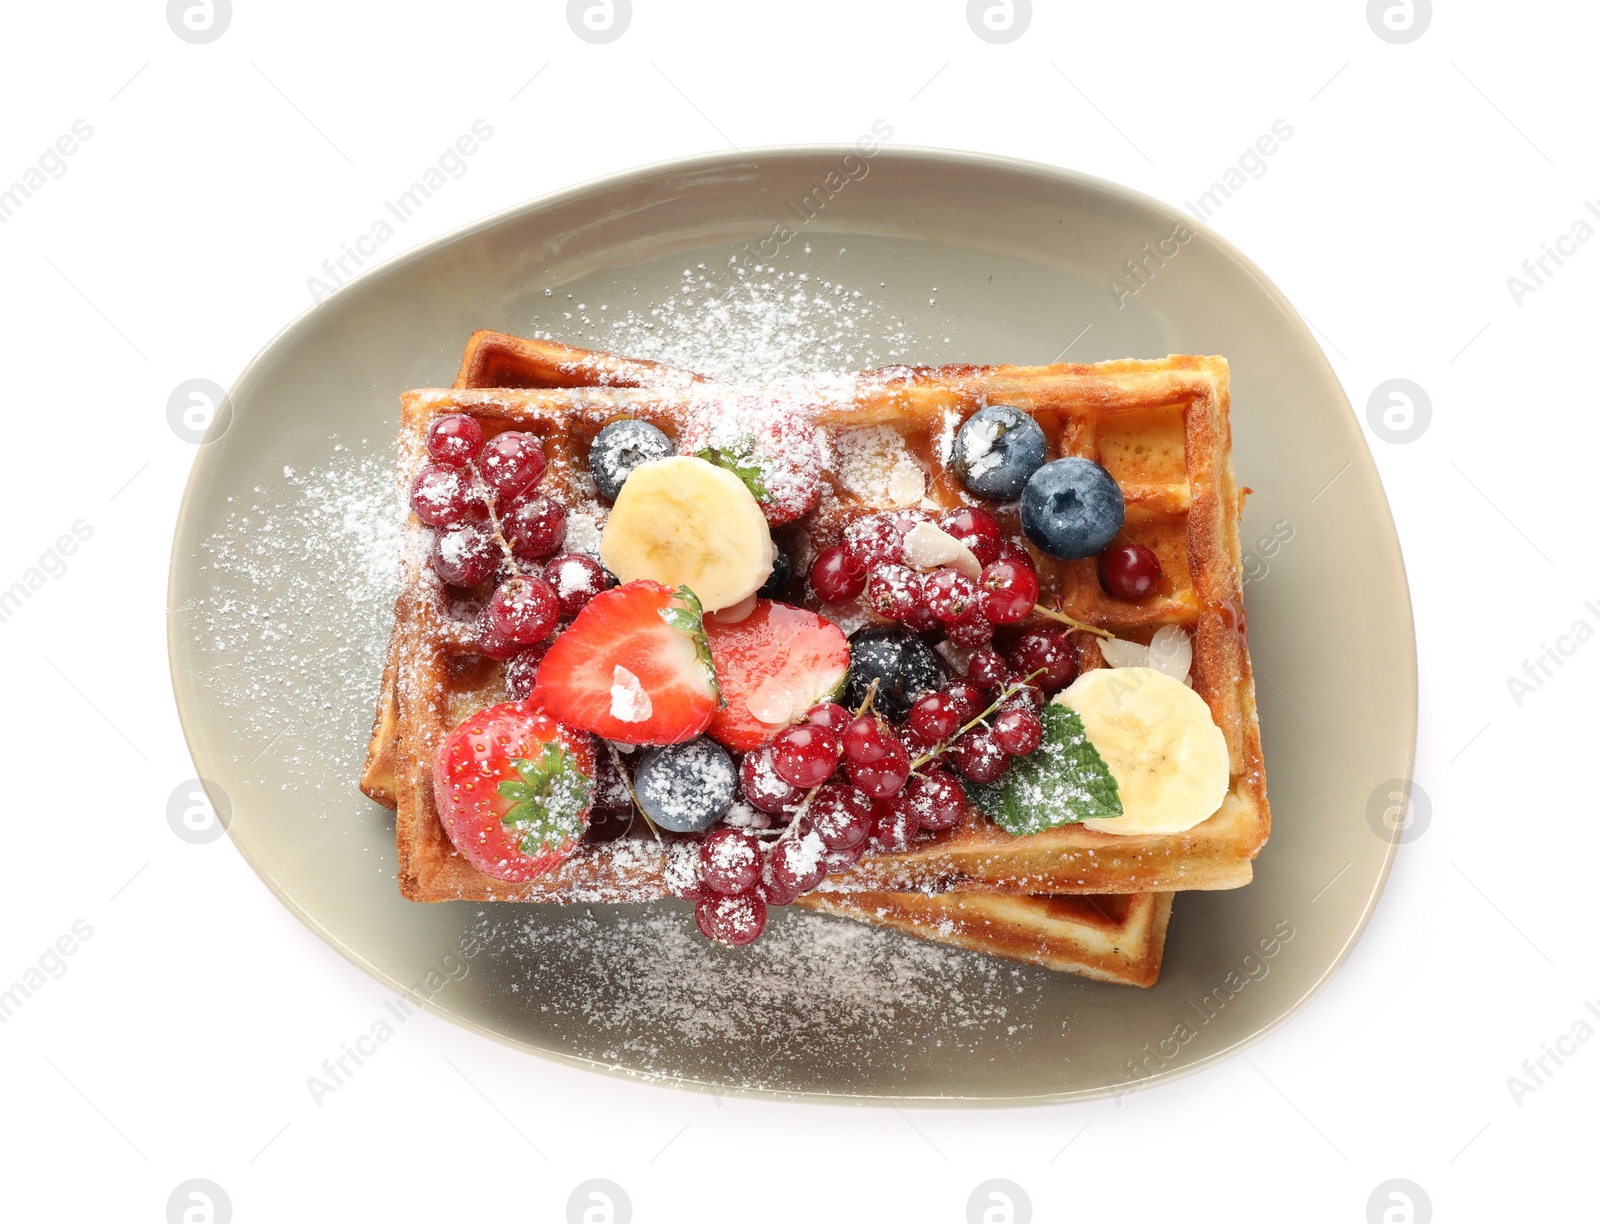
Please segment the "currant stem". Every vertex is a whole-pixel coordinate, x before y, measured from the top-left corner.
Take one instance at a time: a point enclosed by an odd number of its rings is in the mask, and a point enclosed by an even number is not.
[[[948,750],[952,744],[968,731],[981,724],[1011,696],[1028,685],[1031,680],[1045,672],[1043,667],[1030,673],[1022,679],[1008,684],[985,710],[931,749],[911,762],[910,770],[913,774],[922,766]]]
[[[483,478],[475,460],[470,460],[468,466],[480,486],[484,491],[484,502],[492,532],[492,537],[500,547],[513,576],[524,577],[512,549],[503,534],[497,512],[497,499],[492,489]]]
[[[876,678],[871,681],[865,698],[854,714],[855,717],[860,717],[872,708],[880,681]]]
[[[628,773],[622,766],[619,753],[611,741],[603,741],[614,765],[634,806],[636,815],[643,817],[658,843],[662,841],[659,830],[640,804]],[[631,831],[632,819],[628,830]]]
[[[1113,639],[1115,635],[1107,630],[1084,623],[1056,610],[1048,608],[1040,604],[1036,604],[1033,609],[1034,613],[1068,626],[1074,629],[1086,632],[1105,639]]]

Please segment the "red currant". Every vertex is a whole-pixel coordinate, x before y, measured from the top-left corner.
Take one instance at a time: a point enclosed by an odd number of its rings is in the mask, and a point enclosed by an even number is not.
[[[499,567],[503,554],[491,531],[485,524],[469,522],[437,533],[432,543],[430,557],[433,567],[441,579],[448,584],[459,587],[475,586],[491,577]]]
[[[985,567],[980,579],[982,590],[982,609],[992,622],[1003,624],[1018,623],[1026,619],[1038,602],[1039,586],[1037,574],[1031,566],[1025,566],[1014,560],[1001,559]]]
[[[822,702],[813,706],[806,712],[805,721],[825,727],[841,735],[852,720],[849,710],[836,702]]]
[[[855,521],[845,530],[844,543],[856,565],[867,572],[889,564],[898,564],[904,561],[903,538],[915,524],[928,518],[925,513],[894,512],[869,516]]]
[[[766,905],[761,898],[751,893],[734,896],[719,896],[698,901],[695,913],[697,926],[707,937],[719,942],[736,946],[750,943],[760,935],[766,923]]]
[[[903,621],[910,617],[921,599],[923,582],[918,572],[902,565],[889,564],[883,567],[871,576],[866,587],[868,604],[876,614],[891,620]]]
[[[1039,715],[1030,710],[1020,709],[1009,709],[999,714],[994,721],[991,734],[995,743],[1009,756],[1027,755],[1037,749],[1042,739],[1043,728]]]
[[[906,804],[898,796],[890,799],[881,799],[873,804],[873,825],[868,843],[869,847],[882,852],[897,853],[908,849],[918,829],[918,823]]]
[[[958,714],[961,724],[965,724],[977,716],[989,704],[982,689],[969,681],[955,680],[946,686],[944,693],[951,701]]]
[[[935,769],[911,779],[904,793],[904,803],[920,828],[930,831],[938,831],[950,828],[957,822],[964,808],[965,795],[958,781],[949,773],[943,770]]]
[[[1162,570],[1158,559],[1153,551],[1141,545],[1127,544],[1107,548],[1099,557],[1099,574],[1102,585],[1112,597],[1131,602],[1143,600],[1155,592],[1161,580]]]
[[[886,750],[883,756],[870,763],[849,762],[848,772],[852,786],[874,799],[885,799],[898,793],[906,783],[910,770],[910,759],[906,749],[899,739],[890,737],[885,740]]]
[[[777,814],[802,801],[805,790],[795,786],[778,775],[774,767],[775,750],[770,743],[746,753],[741,763],[740,770],[741,787],[745,800],[760,811]]]
[[[858,845],[842,849],[829,850],[824,859],[828,873],[832,875],[848,871],[855,866],[864,853],[867,847],[865,835]]]
[[[975,649],[985,646],[992,640],[995,625],[980,611],[975,609],[968,616],[961,620],[946,626],[946,632],[950,642],[967,649]]]
[[[701,879],[707,887],[718,893],[731,896],[748,892],[760,878],[762,859],[759,843],[752,835],[737,829],[724,827],[715,829],[706,835],[700,846]]]
[[[1009,659],[1013,672],[1019,680],[1035,672],[1041,672],[1027,682],[1047,693],[1056,691],[1066,685],[1076,673],[1076,659],[1075,652],[1065,631],[1052,629],[1034,629],[1023,634],[1013,646],[1009,654]]]
[[[984,783],[995,782],[1006,770],[1008,759],[1005,753],[994,740],[991,733],[986,727],[979,726],[965,733],[954,745],[953,752],[956,766],[964,776],[975,782]]]
[[[1000,705],[1000,711],[1025,710],[1038,714],[1044,709],[1045,698],[1039,689],[1031,685],[1022,685],[1010,694]]]
[[[827,848],[819,836],[809,834],[801,838],[787,837],[773,847],[769,860],[770,873],[775,884],[786,889],[792,889],[796,896],[814,889],[826,875],[825,853]]]
[[[1031,553],[1023,546],[1011,541],[1007,541],[1002,544],[997,561],[1011,561],[1037,573],[1036,563]]]
[[[540,560],[557,552],[564,540],[566,532],[566,511],[560,503],[542,493],[514,504],[501,521],[503,532],[514,553],[519,559]]]
[[[599,562],[588,556],[580,554],[561,554],[550,559],[544,566],[544,578],[554,589],[559,600],[561,615],[568,618],[575,617],[592,597],[606,589],[608,582],[606,572]]]
[[[973,553],[980,566],[988,565],[999,556],[1002,540],[999,527],[992,515],[979,507],[961,506],[948,512],[938,521],[941,529],[961,542]]]
[[[555,589],[542,578],[513,577],[497,588],[487,606],[488,617],[500,636],[511,642],[526,645],[543,640],[555,627],[560,617],[560,608]]]
[[[786,728],[775,739],[774,768],[779,777],[795,786],[808,789],[825,781],[836,767],[840,752],[840,738],[835,732],[816,724],[806,723]]]
[[[478,462],[485,481],[499,498],[506,499],[515,498],[534,486],[544,474],[546,461],[542,448],[534,436],[526,432],[506,431],[495,436],[483,446]]]
[[[987,690],[996,690],[1004,687],[1010,678],[1009,670],[1003,658],[995,650],[986,648],[975,651],[968,662],[967,679]]]
[[[810,571],[810,582],[819,599],[828,604],[848,603],[860,596],[867,584],[867,572],[854,561],[845,545],[837,544],[821,551],[814,561]]]
[[[410,505],[421,521],[431,526],[444,527],[486,516],[481,490],[476,488],[470,474],[459,468],[436,464],[424,467],[416,476],[410,489]]]
[[[770,856],[763,864],[762,875],[754,890],[754,895],[758,896],[768,907],[790,905],[800,893],[788,884],[779,881],[774,874]],[[824,875],[826,870],[824,863]]]
[[[511,659],[524,648],[524,644],[511,640],[502,633],[496,625],[488,607],[484,606],[475,620],[475,642],[479,651],[488,658],[498,661],[506,661]]]
[[[954,734],[965,720],[959,717],[955,704],[947,693],[937,692],[925,696],[914,703],[909,712],[908,722],[924,742],[935,743]]]
[[[436,419],[429,427],[426,439],[427,452],[435,462],[455,466],[465,465],[478,455],[483,445],[483,432],[476,420],[464,414],[449,414]]]
[[[871,800],[859,791],[840,783],[829,783],[821,788],[813,799],[807,814],[808,825],[819,836],[829,851],[845,850],[860,845],[868,834],[871,823]]]
[[[929,609],[940,622],[951,624],[965,619],[977,605],[978,591],[972,580],[954,570],[942,569],[925,578],[923,584],[923,600]]]
[[[525,700],[533,691],[537,668],[549,646],[549,642],[545,641],[523,648],[507,663],[505,671],[505,682],[508,694],[512,700]]]
[[[869,764],[882,758],[889,750],[888,744],[892,736],[877,714],[866,714],[856,718],[848,725],[843,734],[842,747],[844,754],[849,761],[861,764]]]

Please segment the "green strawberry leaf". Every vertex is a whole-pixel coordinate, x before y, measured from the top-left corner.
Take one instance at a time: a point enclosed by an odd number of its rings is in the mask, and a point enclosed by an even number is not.
[[[1027,756],[1016,758],[999,781],[987,784],[963,781],[970,799],[989,819],[1018,837],[1085,820],[1113,818],[1124,814],[1115,779],[1087,736],[1080,716],[1067,705],[1050,703],[1041,714],[1044,730],[1039,748]]]
[[[497,790],[501,797],[513,800],[513,805],[501,819],[506,828],[519,835],[519,849],[531,857],[555,849],[581,835],[583,828],[581,817],[589,802],[594,781],[579,768],[575,756],[557,741],[546,742],[538,759],[512,758],[511,763],[522,779],[501,782]]]
[[[713,691],[716,695],[719,707],[727,705],[716,679],[708,638],[703,625],[703,606],[692,590],[686,586],[679,586],[672,595],[683,606],[671,605],[661,611],[660,616],[670,626],[691,635],[695,639],[697,658],[704,669]]]
[[[763,482],[763,468],[761,460],[754,448],[754,435],[742,436],[732,447],[708,445],[696,451],[695,456],[732,472],[742,480],[758,502],[769,502],[770,494]]]

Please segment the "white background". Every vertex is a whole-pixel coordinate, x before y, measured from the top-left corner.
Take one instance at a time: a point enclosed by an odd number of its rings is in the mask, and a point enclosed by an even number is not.
[[[1366,1221],[1368,1194],[1390,1177],[1420,1184],[1438,1220],[1591,1219],[1599,1040],[1518,1103],[1506,1083],[1600,998],[1588,870],[1600,851],[1591,768],[1597,646],[1586,645],[1519,707],[1506,680],[1579,618],[1600,625],[1592,530],[1597,408],[1591,361],[1600,241],[1590,241],[1519,305],[1506,282],[1600,198],[1591,70],[1598,23],[1590,6],[1449,4],[1407,45],[1378,38],[1361,3],[1040,3],[1014,43],[981,41],[958,3],[742,5],[637,0],[624,36],[605,46],[579,40],[559,2],[361,3],[237,0],[226,32],[206,46],[180,40],[157,2],[7,6],[0,184],[17,177],[80,118],[94,135],[0,227],[7,395],[0,588],[18,578],[80,518],[94,534],[1,630],[9,860],[0,927],[0,985],[20,975],[79,918],[94,934],[0,1029],[1,1139],[8,1218],[163,1221],[172,1188],[197,1176],[223,1186],[237,1220],[562,1220],[574,1186],[596,1176],[624,1186],[637,1220],[964,1220],[973,1187],[998,1176],[1024,1187],[1036,1219]],[[1297,1017],[1242,1058],[1118,1103],[966,1112],[778,1105],[638,1086],[517,1054],[424,1014],[319,1109],[304,1079],[381,1012],[386,993],[289,915],[224,840],[191,846],[168,830],[166,797],[192,773],[166,680],[164,597],[172,523],[194,450],[167,427],[167,395],[191,377],[228,384],[261,345],[312,301],[306,281],[477,117],[497,133],[386,249],[386,256],[526,199],[660,158],[789,142],[852,141],[881,117],[896,144],[979,149],[1081,169],[1178,204],[1202,191],[1279,118],[1295,135],[1211,220],[1269,274],[1314,326],[1359,415],[1380,381],[1407,377],[1430,394],[1432,425],[1406,446],[1368,435],[1389,492],[1411,574],[1423,688],[1417,779],[1432,801],[1432,825],[1402,851],[1374,923],[1345,968]]]

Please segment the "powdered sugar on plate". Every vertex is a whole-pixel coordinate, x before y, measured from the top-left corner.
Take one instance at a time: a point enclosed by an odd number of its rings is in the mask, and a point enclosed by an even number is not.
[[[703,1047],[717,1052],[725,1078],[753,1088],[794,1088],[846,1078],[869,1046],[880,1073],[885,1055],[884,1033],[893,1032],[896,1066],[924,1065],[947,1051],[985,1047],[997,1053],[1036,1022],[1037,970],[840,919],[796,912],[774,913],[760,939],[740,949],[723,948],[700,936],[686,905],[663,903],[646,908],[633,906],[520,915],[513,905],[481,910],[469,933],[497,951],[496,984],[524,999],[523,1005],[577,1034],[578,1054],[655,1076],[682,1076],[706,1064]]]
[[[212,594],[177,609],[196,650],[209,656],[217,691],[231,713],[242,759],[270,750],[288,765],[305,765],[307,784],[321,789],[322,764],[333,754],[352,763],[350,784],[366,748],[398,583],[398,555],[402,509],[397,497],[392,442],[377,448],[365,441],[348,445],[334,440],[326,464],[304,469],[258,466],[260,482],[233,495],[221,528],[204,539],[194,563]]]

